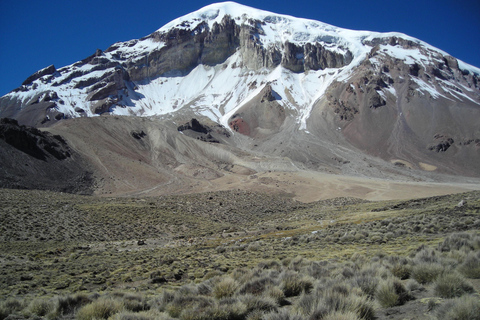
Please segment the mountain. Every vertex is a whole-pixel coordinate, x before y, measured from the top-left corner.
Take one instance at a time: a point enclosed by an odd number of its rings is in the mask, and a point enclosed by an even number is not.
[[[426,43],[403,34],[347,30],[320,22],[262,11],[231,2],[210,5],[172,21],[144,38],[117,43],[78,62],[58,69],[52,65],[36,72],[25,80],[20,87],[0,98],[0,116],[17,119],[20,124],[39,127],[68,138],[91,163],[102,162],[98,170],[112,174],[111,163],[84,142],[89,140],[111,149],[113,139],[123,148],[110,151],[130,159],[136,148],[143,148],[142,161],[163,174],[159,181],[169,183],[198,169],[212,179],[225,175],[227,166],[240,166],[249,174],[274,170],[309,170],[359,176],[431,181],[451,181],[441,174],[480,177],[480,82],[480,69],[469,65]],[[121,145],[126,138],[140,145],[129,151]],[[147,169],[144,177],[154,178]]]

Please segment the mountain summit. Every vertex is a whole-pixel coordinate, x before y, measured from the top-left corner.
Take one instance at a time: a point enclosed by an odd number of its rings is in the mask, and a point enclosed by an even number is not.
[[[480,177],[480,129],[477,122],[480,117],[480,69],[469,65],[424,42],[400,33],[383,33],[342,29],[320,22],[262,11],[231,2],[210,5],[172,21],[144,38],[116,43],[76,63],[58,69],[52,65],[36,72],[25,80],[21,86],[0,99],[0,117],[16,118],[23,125],[50,127],[62,123],[65,119],[112,115],[170,118],[185,124],[177,134],[188,133],[204,141],[215,141],[246,151],[288,159],[297,166],[315,169],[329,167],[335,172],[358,173],[368,167],[363,155],[371,156],[396,166],[393,170],[421,170]],[[199,128],[206,123],[208,128],[198,133],[192,126]],[[243,164],[253,170],[259,170],[254,165]]]

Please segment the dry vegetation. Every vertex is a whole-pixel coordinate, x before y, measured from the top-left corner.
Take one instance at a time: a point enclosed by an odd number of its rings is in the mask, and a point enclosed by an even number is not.
[[[175,319],[459,319],[479,319],[480,309],[480,192],[475,192],[406,201],[371,202],[350,198],[342,198],[306,204],[284,197],[234,191],[151,198],[98,198],[37,191],[7,190],[0,190],[0,255],[0,319],[120,319],[124,320]]]

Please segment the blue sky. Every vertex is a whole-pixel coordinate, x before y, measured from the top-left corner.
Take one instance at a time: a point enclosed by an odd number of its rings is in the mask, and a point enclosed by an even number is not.
[[[113,1],[99,0],[65,1],[66,0],[22,1],[0,0],[0,95],[4,95],[21,84],[32,73],[51,64],[59,68],[82,59],[94,53],[97,48],[104,50],[115,42],[139,38],[147,35],[174,19],[216,1],[200,1],[184,0],[180,1],[122,0]],[[447,52],[457,58],[480,68],[480,0],[419,0],[415,1],[369,0],[314,0],[292,1],[242,0],[237,2],[253,7],[278,13],[317,20],[343,28],[384,32],[393,31],[401,32],[417,38]]]

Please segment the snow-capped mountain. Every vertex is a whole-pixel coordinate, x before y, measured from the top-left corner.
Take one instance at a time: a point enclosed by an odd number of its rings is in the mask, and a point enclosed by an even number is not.
[[[267,153],[314,165],[322,152],[306,154],[306,140],[329,150],[328,159],[339,159],[341,165],[350,163],[347,154],[338,150],[353,148],[402,166],[426,170],[442,168],[445,172],[479,176],[480,128],[480,69],[464,63],[424,42],[400,33],[383,33],[342,29],[321,22],[272,13],[229,2],[210,5],[172,21],[144,38],[116,43],[103,51],[99,50],[83,60],[58,69],[52,65],[33,74],[19,87],[0,99],[0,116],[19,119],[19,123],[36,126],[50,126],[67,118],[90,117],[106,114],[129,116],[187,115],[192,118],[205,117],[231,131],[254,139],[258,148]],[[278,147],[286,140],[290,141],[289,146]]]

